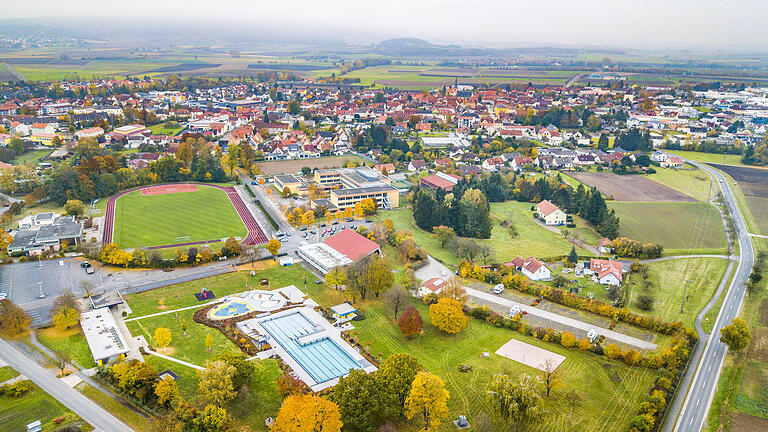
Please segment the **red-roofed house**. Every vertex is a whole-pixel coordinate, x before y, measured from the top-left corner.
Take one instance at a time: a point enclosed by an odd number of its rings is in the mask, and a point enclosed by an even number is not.
[[[529,157],[521,156],[512,159],[511,163],[510,161],[510,167],[514,170],[518,171],[521,170],[524,165],[529,164],[533,164],[533,160]]]
[[[350,229],[345,229],[340,232],[326,239],[324,243],[353,261],[369,256],[374,253],[380,253],[380,246],[376,243],[356,232]]]
[[[526,260],[520,256],[516,256],[510,263],[506,263],[506,265],[511,265],[531,280],[538,281],[551,279],[551,271],[545,266],[544,262],[529,256]]]
[[[681,158],[677,157],[671,157],[664,161],[660,162],[660,166],[663,167],[671,167],[678,168],[683,167],[684,163]]]
[[[591,274],[594,281],[604,285],[613,285],[617,286],[621,284],[623,279],[622,273],[623,269],[623,265],[621,262],[615,261],[591,258],[589,268],[584,270],[584,274]]]
[[[537,214],[540,219],[544,221],[546,225],[564,225],[566,221],[566,213],[560,209],[548,200],[544,200],[537,204]]]
[[[417,293],[420,298],[431,293],[438,294],[441,292],[442,288],[446,286],[448,282],[441,278],[432,278],[425,281],[420,285]]]
[[[419,179],[420,186],[434,190],[441,189],[447,192],[451,192],[453,188],[461,178],[461,177],[455,175],[438,172],[437,174],[423,177]]]

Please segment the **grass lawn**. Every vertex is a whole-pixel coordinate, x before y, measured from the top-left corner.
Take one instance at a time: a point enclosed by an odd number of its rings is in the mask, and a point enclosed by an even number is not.
[[[165,123],[159,123],[161,124],[153,125],[148,127],[152,132],[153,135],[164,135],[173,136],[177,134],[182,130],[181,126],[174,128],[169,128],[165,127]]]
[[[79,327],[64,331],[60,331],[52,327],[38,330],[38,340],[45,346],[54,351],[61,351],[70,355],[73,361],[82,367],[88,369],[96,366],[94,362],[89,348],[84,335]]]
[[[634,312],[649,316],[657,316],[670,321],[682,321],[687,328],[694,328],[695,318],[715,293],[729,263],[726,259],[712,258],[682,258],[648,264],[653,286],[647,293],[641,286],[641,278],[639,274],[632,273],[630,277],[630,300],[628,306]],[[652,296],[655,300],[653,308],[650,312],[644,312],[637,307],[637,298],[643,294]],[[686,303],[682,315],[680,312],[683,296],[685,280],[689,280],[686,290]]]
[[[657,243],[663,245],[666,252],[683,249],[725,249],[727,245],[724,229],[719,213],[713,205],[699,202],[683,203],[669,202],[621,202],[609,201],[607,206],[616,210],[616,214],[620,219],[620,235],[634,239],[643,243]]]
[[[516,255],[527,256],[534,256],[540,258],[568,254],[572,245],[561,236],[539,225],[532,220],[530,208],[531,204],[512,201],[491,204],[491,217],[494,222],[490,239],[473,239],[476,243],[489,245],[495,251],[495,261],[503,262],[513,259]],[[417,227],[412,217],[412,209],[400,209],[380,213],[378,217],[382,220],[388,218],[392,219],[397,229],[407,229],[413,233],[415,241],[432,255],[448,265],[456,266],[460,260],[450,249],[440,247],[439,240],[432,238],[431,234]],[[500,225],[504,220],[513,222],[518,234],[515,238],[511,238],[509,229]],[[589,229],[582,226],[580,230],[577,225],[577,235],[591,241],[594,237],[587,234]],[[579,249],[579,255],[590,255],[590,251]]]
[[[211,240],[233,236],[243,238],[247,235],[247,230],[225,192],[215,188],[197,185],[198,191],[143,196],[141,191],[134,191],[119,198],[116,203],[114,242],[124,248],[130,248],[173,244],[179,242],[178,237],[189,236],[181,242]]]
[[[10,379],[14,378],[20,374],[9,366],[2,366],[4,367],[0,367],[0,383],[4,382]]]
[[[110,397],[106,397],[103,392],[84,382],[80,382],[75,388],[97,404],[132,428],[137,431],[147,431],[152,430],[153,420],[145,418],[124,406],[116,400]]]
[[[53,150],[32,150],[18,156],[11,161],[11,164],[16,165],[29,164],[33,164],[37,162],[49,154]]]
[[[35,385],[31,391],[19,397],[5,396],[0,396],[0,423],[3,431],[24,431],[26,425],[36,420],[41,420],[43,432],[57,430],[67,425],[84,424],[87,431],[94,430],[91,426],[86,424],[75,414]],[[65,416],[65,421],[56,426],[53,420],[61,416]]]
[[[744,166],[749,166],[741,163],[741,155],[728,155],[709,153],[689,151],[667,150],[669,153],[680,156],[687,159],[700,162]]]
[[[656,173],[648,175],[649,178],[687,195],[692,197],[700,201],[706,201],[709,193],[711,180],[705,172],[696,168],[686,165],[688,169],[674,170],[670,168],[658,168]],[[710,198],[713,199],[716,195],[717,190],[714,187],[711,192]]]

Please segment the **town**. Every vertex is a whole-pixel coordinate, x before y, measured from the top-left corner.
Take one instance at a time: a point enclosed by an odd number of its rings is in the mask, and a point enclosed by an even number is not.
[[[764,344],[768,327],[764,272],[768,271],[768,73],[740,74],[726,69],[707,75],[692,66],[671,66],[662,72],[627,61],[582,62],[485,54],[459,66],[440,63],[471,56],[458,48],[392,40],[377,45],[389,56],[311,63],[232,49],[216,54],[249,62],[250,74],[210,76],[215,66],[87,76],[89,60],[64,55],[43,64],[47,50],[70,52],[93,43],[77,37],[4,36],[0,41],[0,397],[0,429],[12,431],[451,431],[542,430],[671,431],[768,430]],[[420,74],[409,81],[386,78],[397,68]],[[396,55],[415,45],[444,54]],[[76,76],[58,72],[57,64],[83,68]],[[494,81],[470,79],[494,72]]]

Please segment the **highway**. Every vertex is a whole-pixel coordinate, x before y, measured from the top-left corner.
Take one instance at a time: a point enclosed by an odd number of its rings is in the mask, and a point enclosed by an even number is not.
[[[720,187],[736,228],[736,239],[739,245],[740,255],[733,279],[729,287],[709,338],[703,338],[700,330],[700,344],[706,344],[698,364],[693,363],[689,366],[694,372],[691,385],[684,399],[677,421],[673,422],[676,412],[670,412],[668,425],[674,424],[674,432],[698,432],[704,426],[728,349],[720,340],[720,329],[730,323],[732,319],[738,316],[745,295],[746,283],[754,263],[754,252],[744,220],[738,208],[730,185],[723,175],[707,165],[691,161],[686,161],[705,171],[715,178]],[[691,361],[696,362],[695,355]],[[683,393],[686,389],[680,388]],[[674,405],[669,409],[675,409]]]

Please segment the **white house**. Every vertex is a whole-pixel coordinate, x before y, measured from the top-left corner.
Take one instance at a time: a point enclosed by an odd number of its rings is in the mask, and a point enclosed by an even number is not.
[[[440,278],[432,278],[423,282],[419,287],[417,293],[418,297],[422,297],[432,293],[439,294],[443,288],[448,284],[447,280]]]
[[[584,269],[584,273],[588,275],[591,274],[593,280],[603,285],[612,285],[617,286],[621,284],[623,279],[622,270],[623,272],[623,265],[621,262],[615,261],[591,258],[590,261],[589,269]]]
[[[549,268],[545,266],[544,262],[529,256],[526,260],[520,256],[518,256],[510,262],[511,264],[526,277],[533,281],[550,280],[551,278],[551,272]]]
[[[537,204],[537,213],[539,218],[544,221],[546,225],[564,225],[566,222],[566,213],[560,209],[548,200],[544,200]]]

